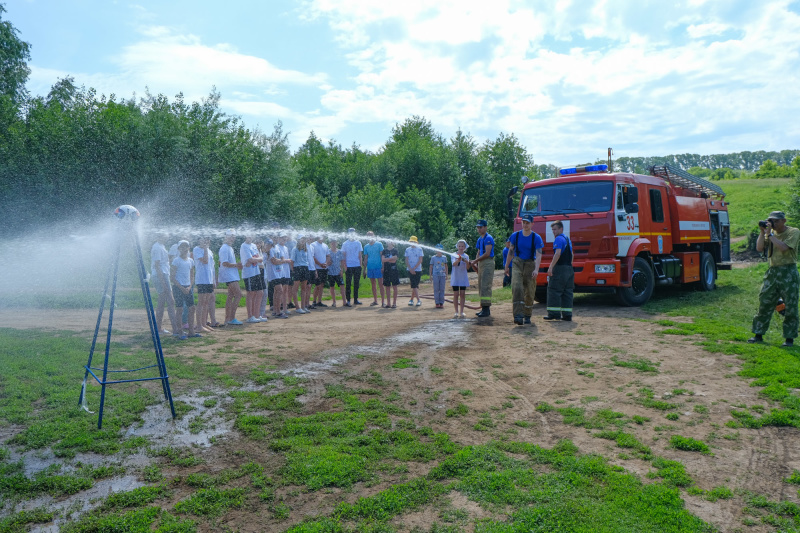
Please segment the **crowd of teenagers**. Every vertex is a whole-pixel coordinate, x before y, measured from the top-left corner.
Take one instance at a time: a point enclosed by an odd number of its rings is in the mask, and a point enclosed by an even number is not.
[[[398,251],[391,240],[383,244],[369,231],[366,245],[356,238],[355,229],[350,228],[343,244],[332,238],[326,243],[323,235],[291,235],[279,233],[269,238],[246,234],[240,246],[238,262],[234,246],[238,236],[234,230],[226,231],[224,241],[218,252],[218,271],[208,237],[200,238],[190,254],[190,243],[183,239],[166,251],[167,234],[158,234],[151,250],[151,283],[159,294],[155,320],[161,335],[173,334],[180,339],[199,336],[217,327],[243,325],[236,317],[241,297],[240,281],[244,280],[247,323],[258,323],[304,314],[329,305],[322,301],[325,289],[329,290],[332,307],[337,307],[337,289],[343,307],[359,306],[359,280],[370,278],[373,300],[369,305],[396,310],[399,284]],[[435,308],[444,309],[447,278],[449,274],[455,320],[465,318],[466,291],[470,284],[468,270],[476,270],[481,309],[475,316],[490,317],[494,268],[495,241],[487,231],[487,222],[480,219],[476,225],[479,236],[474,260],[467,255],[468,244],[464,239],[457,242],[455,251],[445,253],[440,243],[427,268],[433,285]],[[519,325],[529,324],[543,244],[542,239],[532,231],[530,217],[523,217],[521,230],[509,236],[503,251],[504,285],[510,280],[514,309],[514,322]],[[563,225],[558,221],[551,223],[556,254],[548,272],[548,320],[572,320],[572,254],[569,239],[562,235]],[[410,280],[411,294],[408,306],[422,306],[419,290],[424,254],[416,236],[410,236],[403,256]],[[224,320],[218,321],[216,314],[215,288],[224,284],[227,288]],[[172,332],[163,328],[163,315],[166,308],[172,325]],[[177,316],[177,307],[182,308],[182,317]],[[194,292],[196,287],[198,295],[196,306]]]
[[[168,252],[166,245],[167,234],[158,234],[151,250],[151,284],[158,292],[156,319],[159,333],[183,339],[198,337],[219,327],[265,322],[269,319],[288,319],[292,314],[303,315],[317,308],[362,305],[358,295],[360,278],[369,279],[372,286],[373,301],[369,305],[396,310],[399,281],[399,252],[391,241],[384,244],[376,240],[372,232],[366,233],[369,241],[365,246],[356,237],[352,227],[342,245],[333,237],[326,243],[323,235],[297,235],[295,239],[282,232],[271,238],[244,235],[237,255],[234,246],[238,236],[234,230],[226,231],[223,243],[218,252],[218,270],[208,237],[200,237],[193,249],[187,239],[173,244]],[[433,283],[435,308],[444,309],[446,281],[449,273],[455,313],[453,318],[465,318],[465,293],[470,284],[467,271],[474,264],[466,253],[468,246],[465,240],[459,240],[454,253],[444,254],[441,244],[429,264],[429,274]],[[410,236],[404,256],[412,291],[408,306],[422,306],[419,289],[424,254],[416,236]],[[227,286],[224,320],[219,320],[216,315],[215,287]],[[242,322],[236,318],[241,296],[240,280],[244,281],[247,318]],[[172,326],[172,332],[162,326],[165,308]],[[322,301],[325,288],[330,292],[330,305]]]

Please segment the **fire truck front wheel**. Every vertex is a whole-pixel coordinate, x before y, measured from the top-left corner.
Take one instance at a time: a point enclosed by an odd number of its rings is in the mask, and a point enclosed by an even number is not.
[[[641,306],[649,300],[653,292],[655,284],[655,279],[653,271],[648,261],[641,257],[637,257],[634,262],[632,278],[630,287],[621,287],[617,288],[616,297],[619,303],[626,306]]]

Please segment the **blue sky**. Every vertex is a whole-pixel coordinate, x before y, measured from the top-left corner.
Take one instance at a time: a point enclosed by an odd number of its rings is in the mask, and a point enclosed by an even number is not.
[[[305,141],[312,130],[323,139],[376,151],[389,138],[392,126],[415,114],[428,118],[437,131],[450,138],[459,128],[481,141],[513,132],[538,163],[567,165],[605,156],[606,147],[613,146],[617,157],[696,153],[704,154],[800,148],[800,37],[800,0],[569,1],[439,0],[435,1],[339,0],[210,2],[206,1],[6,0],[6,16],[32,46],[30,92],[43,96],[58,78],[72,75],[77,83],[125,99],[145,91],[200,100],[215,86],[222,93],[222,110],[241,117],[247,126],[269,132],[280,119],[294,149]]]

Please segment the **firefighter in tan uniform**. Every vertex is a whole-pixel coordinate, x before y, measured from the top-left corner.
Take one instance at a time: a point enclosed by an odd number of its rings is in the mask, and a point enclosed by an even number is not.
[[[488,233],[486,220],[481,219],[477,222],[476,227],[480,236],[476,243],[477,251],[476,259],[472,262],[473,268],[478,269],[478,287],[480,298],[480,302],[482,310],[475,315],[482,318],[490,316],[490,311],[492,292],[492,286],[494,271],[494,253],[495,243],[493,237]]]
[[[765,225],[761,229],[756,245],[757,251],[762,252],[766,249],[769,266],[765,274],[759,297],[759,309],[753,320],[752,331],[755,335],[747,341],[751,343],[762,343],[764,335],[767,331],[778,300],[782,298],[786,306],[783,327],[784,347],[791,347],[798,332],[798,300],[800,288],[800,278],[797,267],[797,249],[800,244],[800,229],[787,226],[785,214],[779,210],[771,212]]]

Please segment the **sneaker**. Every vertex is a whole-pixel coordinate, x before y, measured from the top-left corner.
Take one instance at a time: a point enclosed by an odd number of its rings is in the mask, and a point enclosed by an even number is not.
[[[453,319],[457,319],[460,318],[461,315],[459,313],[455,313],[453,317]]]
[[[293,303],[289,303],[287,306],[288,309],[294,309],[295,307]]]
[[[328,305],[324,303],[320,302],[319,302],[315,305],[318,307],[328,307]]]
[[[352,307],[351,303],[348,301],[349,302],[344,303],[344,307]]]
[[[286,313],[281,313],[275,318],[282,319],[288,319],[289,317],[290,316]]]
[[[414,306],[413,299],[412,299],[410,300],[409,301],[408,306]]]
[[[266,322],[270,319],[269,318],[265,316],[261,316],[257,318],[259,318],[261,322]]]
[[[244,323],[240,321],[234,318],[234,319],[228,322],[227,324],[232,325],[241,325]]]
[[[244,322],[249,323],[260,323],[260,320],[255,317],[250,317]]]
[[[371,303],[370,304],[371,308],[372,307],[380,305],[375,301]]]
[[[355,300],[354,303],[354,305],[362,305],[362,302],[358,301],[360,300]]]
[[[758,334],[755,335],[755,336],[747,340],[748,343],[755,344],[757,343],[760,344],[764,342],[763,337],[762,335]]]
[[[311,308],[304,308],[304,310],[306,313],[310,313]]]
[[[338,306],[337,305],[336,302],[333,302],[331,306],[332,307],[334,308]]]
[[[189,337],[185,334],[178,336],[179,341],[180,340],[187,340],[188,338]]]
[[[298,314],[305,314],[308,312],[302,308],[297,308],[295,312]]]
[[[461,313],[460,317],[463,319],[466,319],[466,315],[465,313]]]
[[[308,306],[310,307],[305,308],[306,310],[315,309],[316,309],[316,304],[313,304],[313,303]]]
[[[416,306],[420,306],[422,305],[420,300],[418,300],[416,304]]]
[[[189,337],[194,338],[200,338],[203,336],[199,333],[195,333],[190,335],[189,336]]]

